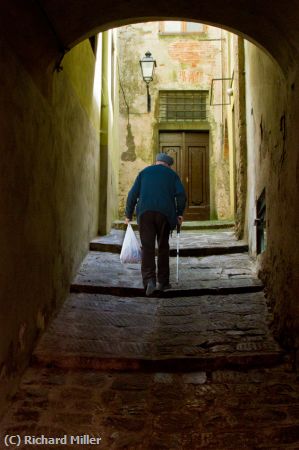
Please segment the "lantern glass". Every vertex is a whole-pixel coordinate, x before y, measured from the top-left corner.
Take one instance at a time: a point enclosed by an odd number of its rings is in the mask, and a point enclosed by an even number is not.
[[[153,79],[154,67],[156,66],[156,62],[153,58],[150,52],[147,52],[144,57],[140,60],[140,64],[142,73],[143,80],[147,83],[151,82]]]

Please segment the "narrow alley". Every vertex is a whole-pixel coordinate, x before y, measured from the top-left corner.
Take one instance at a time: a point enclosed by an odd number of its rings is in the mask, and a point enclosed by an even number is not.
[[[50,437],[67,436],[67,442],[57,448],[84,448],[144,450],[165,449],[292,449],[299,448],[299,396],[297,375],[293,370],[291,357],[275,342],[270,328],[272,316],[264,296],[263,286],[255,272],[255,262],[248,256],[246,243],[235,240],[233,228],[210,230],[188,230],[188,223],[182,231],[179,267],[180,280],[176,283],[176,232],[171,239],[171,290],[146,298],[141,283],[140,266],[135,264],[121,265],[119,259],[123,230],[113,229],[108,236],[92,240],[90,249],[72,285],[69,297],[40,340],[12,404],[0,427],[2,435],[15,434]],[[70,436],[82,436],[82,440],[71,443]],[[24,444],[23,436],[20,448],[39,448]],[[101,438],[100,444],[96,444],[93,438]]]
[[[0,169],[0,448],[91,448],[141,450],[299,449],[299,277],[298,229],[299,225],[299,2],[290,0],[282,5],[281,0],[249,1],[159,0],[102,1],[71,0],[0,1],[0,128],[1,146]],[[126,212],[127,197],[141,171],[155,164],[160,153],[170,160],[187,196],[186,209],[178,208],[175,216],[185,218],[180,240],[179,281],[176,276],[176,232],[171,239],[171,289],[145,297],[138,264],[122,265],[119,257],[124,230],[124,221],[135,217],[130,207]],[[160,195],[164,192],[152,178],[148,182]],[[148,293],[154,292],[154,278],[150,278]]]

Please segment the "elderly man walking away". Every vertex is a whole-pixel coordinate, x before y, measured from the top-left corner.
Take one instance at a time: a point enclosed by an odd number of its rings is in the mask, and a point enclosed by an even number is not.
[[[183,222],[183,214],[186,203],[186,196],[184,188],[180,179],[176,172],[170,168],[173,163],[173,158],[165,153],[159,153],[156,157],[156,164],[148,167],[141,171],[137,177],[128,195],[125,213],[127,224],[131,221],[135,206],[142,248],[142,257],[141,270],[143,281],[147,296],[151,295],[156,289],[162,291],[170,288],[169,279],[169,239],[170,231]],[[156,238],[158,243],[157,279],[158,283],[156,286],[155,244]]]

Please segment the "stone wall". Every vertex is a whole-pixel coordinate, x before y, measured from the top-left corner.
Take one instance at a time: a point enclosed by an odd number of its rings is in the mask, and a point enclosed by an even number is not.
[[[235,232],[238,239],[246,238],[245,218],[246,210],[247,180],[247,141],[246,118],[245,72],[244,47],[244,41],[242,37],[228,32],[224,32],[225,39],[223,45],[223,72],[227,78],[225,95],[224,100],[225,105],[223,109],[224,121],[227,128],[227,150],[229,157],[230,194],[231,196],[230,200],[232,215],[235,220]],[[231,90],[230,95],[227,94],[227,89]]]
[[[210,192],[211,218],[225,219],[231,217],[229,186],[229,160],[223,149],[222,106],[216,106],[210,107],[209,120],[201,122],[193,122],[172,123],[172,129],[168,123],[160,124],[158,117],[159,111],[158,98],[159,90],[205,90],[210,91],[213,78],[222,78],[222,72],[221,52],[222,46],[222,32],[218,28],[206,26],[202,35],[190,34],[159,34],[159,22],[150,22],[142,24],[129,25],[118,30],[119,41],[120,87],[120,143],[121,159],[119,193],[119,216],[123,217],[125,203],[128,191],[139,171],[153,162],[159,146],[158,135],[159,129],[166,130],[171,129],[180,130],[210,130]],[[152,108],[150,113],[147,112],[146,95],[146,87],[141,75],[139,61],[149,49],[157,62],[154,79],[150,86]],[[215,103],[221,103],[221,90],[216,88]]]
[[[1,87],[0,118],[1,147],[0,170],[0,227],[1,231],[0,284],[0,413],[6,403],[8,393],[12,391],[20,374],[28,361],[35,340],[53,313],[66,297],[71,280],[79,264],[87,251],[90,238],[96,234],[98,222],[99,118],[98,106],[93,99],[94,66],[95,60],[88,40],[72,51],[64,60],[64,70],[48,77],[47,82],[49,95],[45,96],[5,42],[0,42],[0,69]]]
[[[115,36],[115,31],[110,30],[102,34],[103,39],[102,44],[103,62],[102,67],[102,84],[101,88],[102,98],[101,106],[100,147],[100,197],[99,208],[100,212],[99,217],[99,234],[104,235],[110,231],[112,222],[118,217],[118,185],[119,163],[118,122],[118,109],[117,72],[115,69],[117,66],[117,40]]]
[[[286,80],[275,62],[258,48],[247,42],[245,47],[246,67],[247,124],[248,136],[248,176],[247,221],[249,245],[252,253],[256,254],[255,203],[264,188],[266,188],[267,248],[258,258],[260,273],[266,284],[269,301],[274,308],[275,316],[275,328],[277,335],[283,343],[289,346],[298,347],[299,333],[299,305],[298,301],[299,283],[299,269],[298,233],[299,221],[298,204],[299,182],[298,131],[294,124],[299,122],[299,112],[298,79],[293,71]]]

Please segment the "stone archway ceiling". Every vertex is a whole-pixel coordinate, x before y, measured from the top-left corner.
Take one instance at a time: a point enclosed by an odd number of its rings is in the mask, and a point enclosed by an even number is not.
[[[69,0],[41,0],[42,5],[50,17],[64,42],[68,45],[72,45],[88,35],[92,31],[103,29],[107,24],[112,26],[135,21],[141,21],[145,18],[157,18],[173,16],[180,18],[197,19],[202,21],[220,25],[233,30],[237,30],[265,48],[279,62],[283,69],[289,65],[292,59],[292,53],[299,44],[299,6],[296,0],[283,2],[279,0],[232,0],[228,1],[218,0],[209,1],[203,0],[189,0],[188,2],[179,0],[121,0]]]
[[[149,2],[144,0],[17,0],[2,0],[0,8],[1,12],[0,21],[1,34],[10,41],[23,60],[33,62],[40,58],[40,64],[48,64],[60,54],[63,48],[72,47],[85,38],[105,29],[129,23],[170,18],[197,20],[225,28],[241,34],[262,47],[276,59],[285,73],[290,71],[299,51],[299,6],[297,0],[288,0],[284,3],[280,0],[232,0],[228,1],[218,0],[209,1],[203,0],[153,0]]]

